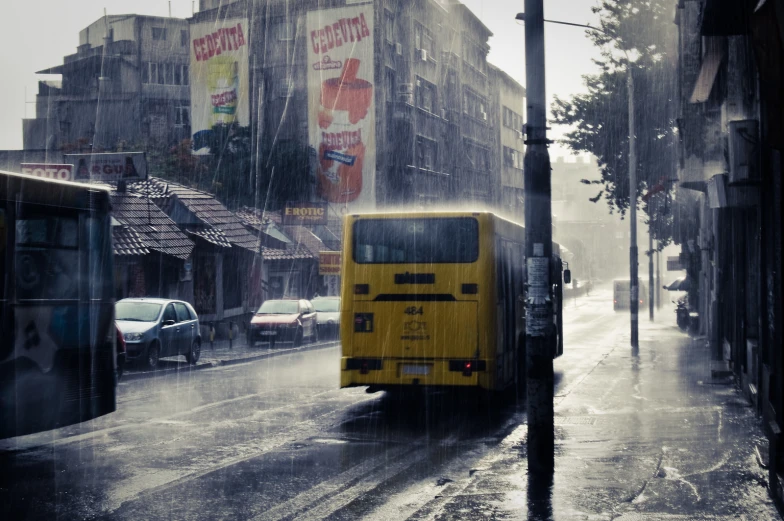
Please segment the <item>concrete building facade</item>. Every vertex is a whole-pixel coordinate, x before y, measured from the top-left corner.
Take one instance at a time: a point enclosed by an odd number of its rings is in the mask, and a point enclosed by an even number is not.
[[[676,22],[679,28],[679,118],[680,154],[675,241],[680,244],[691,284],[688,303],[700,315],[700,332],[709,340],[715,361],[731,374],[760,415],[768,437],[769,448],[770,490],[774,496],[783,497],[781,474],[784,470],[784,372],[782,351],[781,218],[782,191],[781,176],[781,154],[784,147],[784,112],[782,108],[782,71],[784,40],[784,7],[781,1],[681,0],[678,4]]]
[[[39,74],[60,75],[62,79],[40,81],[36,102],[36,118],[22,120],[24,149],[60,150],[65,148],[111,150],[133,147],[137,149],[151,143],[168,145],[190,137],[188,22],[182,19],[134,15],[111,15],[100,18],[80,32],[77,53],[64,57],[64,63],[38,72]]]

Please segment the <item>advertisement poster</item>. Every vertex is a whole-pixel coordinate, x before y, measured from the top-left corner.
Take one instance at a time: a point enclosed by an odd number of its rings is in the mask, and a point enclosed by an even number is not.
[[[243,127],[249,126],[249,68],[248,19],[241,18],[190,24],[190,62],[191,124],[193,139],[193,147],[196,151],[208,147],[211,132],[215,126],[237,124]]]
[[[143,180],[147,178],[147,165],[145,156],[143,152],[124,152],[118,153],[72,154],[64,154],[64,163],[75,165],[74,180],[82,182],[90,181],[109,182],[116,182],[120,180],[133,181]]]
[[[341,8],[313,11],[307,14],[308,82],[308,124],[310,145],[317,151],[316,182],[318,196],[335,206],[334,210],[339,214],[351,211],[373,209],[375,205],[374,187],[375,161],[374,52],[373,25],[373,4],[361,4]]]

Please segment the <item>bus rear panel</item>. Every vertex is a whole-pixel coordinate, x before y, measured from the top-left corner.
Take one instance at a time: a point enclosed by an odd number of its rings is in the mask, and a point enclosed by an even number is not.
[[[514,356],[519,346],[516,340],[505,342],[503,336],[503,317],[499,317],[496,271],[496,240],[492,213],[423,213],[419,214],[379,214],[347,217],[344,226],[344,241],[341,331],[343,354],[341,362],[341,387],[368,386],[383,389],[413,386],[502,388],[514,381]],[[511,325],[513,337],[521,328],[521,324]],[[515,311],[508,314],[514,322]],[[520,274],[519,287],[522,292],[522,279]]]

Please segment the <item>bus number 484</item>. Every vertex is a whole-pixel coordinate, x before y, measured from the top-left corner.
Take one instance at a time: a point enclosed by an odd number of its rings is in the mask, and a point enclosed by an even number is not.
[[[423,307],[410,306],[405,308],[404,313],[408,315],[422,315],[423,313]]]

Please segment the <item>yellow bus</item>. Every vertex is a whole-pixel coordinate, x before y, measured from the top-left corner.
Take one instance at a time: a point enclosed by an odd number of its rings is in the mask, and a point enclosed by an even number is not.
[[[344,220],[344,252],[342,264],[341,335],[342,342],[341,387],[368,386],[370,391],[406,388],[410,386],[447,387],[470,387],[499,392],[517,383],[519,391],[524,388],[525,348],[525,281],[524,262],[525,232],[522,226],[486,212],[422,212],[349,215]],[[553,326],[559,334],[552,351],[554,357],[562,353],[561,261],[558,257],[558,245],[554,244],[555,317]]]

